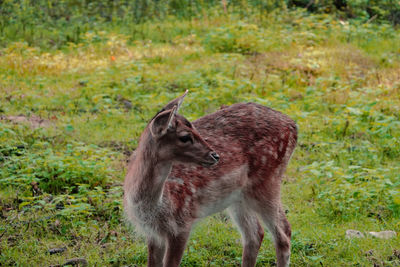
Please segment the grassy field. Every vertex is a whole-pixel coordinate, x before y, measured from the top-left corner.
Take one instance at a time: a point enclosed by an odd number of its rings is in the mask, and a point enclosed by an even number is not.
[[[293,229],[291,263],[296,266],[400,266],[400,235],[388,240],[374,238],[346,239],[345,232],[348,228],[363,231],[400,230],[400,32],[389,25],[355,21],[342,21],[329,15],[308,15],[300,11],[288,11],[280,14],[272,13],[265,17],[252,16],[241,18],[234,15],[205,16],[201,19],[181,20],[170,17],[161,22],[140,24],[141,40],[135,40],[117,30],[85,32],[82,42],[51,50],[32,47],[23,42],[15,42],[0,50],[0,266],[47,266],[61,264],[72,258],[85,258],[91,266],[144,266],[147,255],[144,239],[136,235],[125,223],[122,214],[122,184],[128,155],[137,146],[137,139],[148,121],[166,102],[190,89],[180,112],[191,120],[216,110],[222,105],[251,101],[271,107],[289,115],[299,125],[299,142],[283,182],[283,202]],[[240,235],[223,212],[203,220],[196,226],[186,249],[182,266],[238,266],[241,262]],[[256,266],[275,266],[275,253],[271,240],[266,236]],[[48,249],[66,247],[64,252],[50,255]]]

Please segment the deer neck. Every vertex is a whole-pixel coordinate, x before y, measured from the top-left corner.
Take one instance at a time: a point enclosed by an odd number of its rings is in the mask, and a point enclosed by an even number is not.
[[[128,173],[131,182],[130,184],[131,194],[133,202],[139,205],[149,205],[149,207],[155,207],[161,203],[164,185],[172,167],[172,161],[160,161],[157,155],[157,145],[154,140],[148,136],[141,141],[137,150],[136,151],[136,155],[133,163]]]

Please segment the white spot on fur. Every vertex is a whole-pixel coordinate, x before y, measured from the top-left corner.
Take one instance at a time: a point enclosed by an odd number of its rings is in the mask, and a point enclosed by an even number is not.
[[[190,186],[189,189],[193,194],[196,192],[196,188],[195,188],[192,186]]]
[[[188,208],[191,201],[191,198],[188,196],[186,196],[184,206],[186,208]]]
[[[284,142],[280,142],[279,145],[279,152],[282,152],[284,144],[282,143]]]
[[[265,165],[267,160],[266,156],[263,155],[261,158],[261,161],[262,165]]]
[[[275,159],[277,159],[278,156],[276,152],[271,150],[268,150],[267,153],[273,157]]]

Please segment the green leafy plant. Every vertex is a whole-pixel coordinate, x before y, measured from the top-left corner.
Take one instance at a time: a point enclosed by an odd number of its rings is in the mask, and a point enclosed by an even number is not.
[[[217,28],[206,35],[203,42],[208,49],[214,52],[225,52],[247,54],[256,53],[261,51],[263,47],[263,43],[262,33],[258,27],[254,24],[239,23],[228,27]]]

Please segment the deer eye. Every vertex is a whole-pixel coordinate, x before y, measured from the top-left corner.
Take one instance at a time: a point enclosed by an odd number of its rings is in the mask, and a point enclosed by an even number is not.
[[[190,141],[192,144],[193,142],[193,141],[190,135],[183,135],[185,136],[180,136],[179,139],[181,142],[186,143]]]

